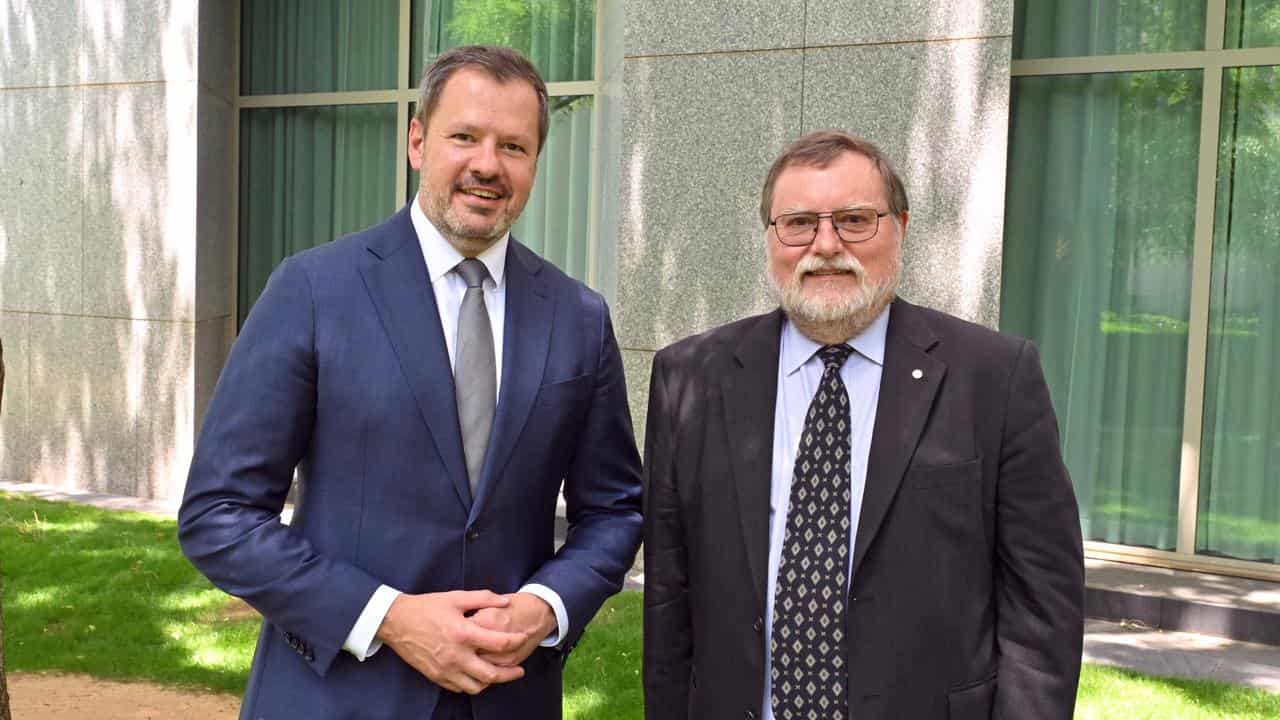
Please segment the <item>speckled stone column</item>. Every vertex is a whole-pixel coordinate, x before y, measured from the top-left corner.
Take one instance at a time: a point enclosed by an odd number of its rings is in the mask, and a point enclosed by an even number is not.
[[[0,68],[0,198],[0,333],[5,339],[9,365],[4,413],[0,415],[0,479],[176,501],[181,493],[198,423],[233,334],[234,232],[234,99],[235,4],[215,0],[48,0],[40,3],[7,3],[0,24],[9,29]]]
[[[1013,11],[1013,0],[963,0],[945,3],[925,0],[726,0],[710,4],[668,0],[630,0],[626,5],[619,199],[617,212],[615,314],[638,432],[642,434],[652,353],[682,337],[772,307],[763,278],[765,238],[756,215],[761,183],[771,161],[786,143],[811,129],[838,128],[869,138],[890,154],[906,183],[913,213],[904,251],[903,297],[994,327],[998,314]]]

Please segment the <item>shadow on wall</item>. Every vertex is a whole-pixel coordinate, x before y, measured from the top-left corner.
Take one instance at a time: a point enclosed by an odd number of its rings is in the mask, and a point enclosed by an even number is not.
[[[7,169],[0,188],[7,199],[0,220],[0,328],[11,340],[10,410],[0,422],[0,468],[5,480],[164,499],[180,493],[192,446],[194,390],[197,159],[196,8],[176,2],[157,19],[155,10],[119,4],[66,3],[68,18],[18,2],[9,4],[0,28],[6,60],[31,64],[38,76],[4,70],[0,84],[25,88],[7,91],[0,107],[0,160]]]

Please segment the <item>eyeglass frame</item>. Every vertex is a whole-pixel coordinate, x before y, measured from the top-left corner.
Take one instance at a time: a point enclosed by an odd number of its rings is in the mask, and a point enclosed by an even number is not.
[[[881,218],[895,214],[889,211],[883,212],[876,211],[876,226],[872,233],[866,237],[855,240],[846,240],[834,222],[833,216],[837,213],[864,211],[874,211],[872,207],[860,207],[858,208],[845,208],[822,213],[815,213],[807,211],[799,211],[780,213],[770,220],[768,225],[773,228],[777,241],[786,247],[806,247],[812,245],[816,240],[822,219],[828,219],[831,223],[833,231],[841,242],[848,244],[856,244],[868,241],[877,235]],[[777,226],[778,218],[795,215],[811,215],[816,216],[816,221],[812,235],[808,242],[794,243],[783,240]]]

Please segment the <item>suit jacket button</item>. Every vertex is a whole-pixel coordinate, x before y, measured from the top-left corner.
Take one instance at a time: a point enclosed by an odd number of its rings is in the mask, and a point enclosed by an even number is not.
[[[480,533],[479,530],[473,527],[466,532],[466,538],[471,541],[475,541],[479,537]]]
[[[744,714],[745,720],[755,720],[756,714],[751,710],[747,710]]]
[[[762,632],[764,623],[762,618],[757,617],[753,624],[753,628],[757,633]]]

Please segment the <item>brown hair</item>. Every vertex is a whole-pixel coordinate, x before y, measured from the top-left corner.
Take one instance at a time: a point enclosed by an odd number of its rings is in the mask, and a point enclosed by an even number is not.
[[[522,81],[527,83],[535,90],[539,105],[539,155],[544,145],[549,131],[548,95],[545,84],[533,64],[518,52],[509,48],[498,46],[469,45],[451,49],[439,55],[425,70],[420,85],[419,97],[415,118],[425,127],[438,102],[447,82],[459,69],[473,68],[483,71],[499,83]]]
[[[807,134],[790,143],[775,160],[766,177],[761,194],[760,215],[763,224],[768,227],[775,185],[782,171],[793,166],[802,166],[826,168],[844,153],[853,153],[867,158],[873,162],[882,179],[890,213],[896,216],[908,210],[909,206],[905,187],[886,155],[873,143],[840,130],[819,130]]]

